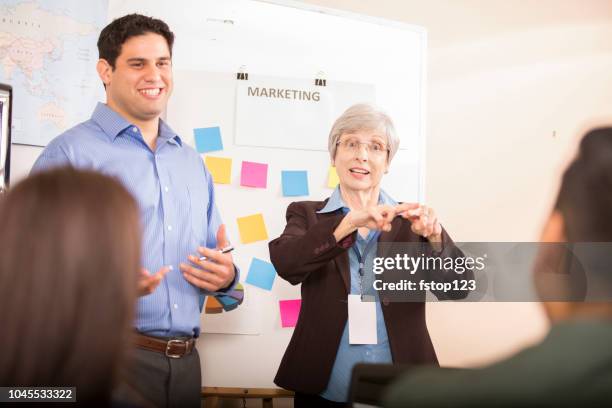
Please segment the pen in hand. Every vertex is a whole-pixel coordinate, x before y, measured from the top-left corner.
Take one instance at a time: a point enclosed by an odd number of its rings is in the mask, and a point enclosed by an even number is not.
[[[219,252],[223,253],[223,254],[231,252],[234,250],[234,247],[230,245],[231,246],[228,246],[219,250]],[[209,259],[205,256],[203,256],[198,259],[201,261]]]

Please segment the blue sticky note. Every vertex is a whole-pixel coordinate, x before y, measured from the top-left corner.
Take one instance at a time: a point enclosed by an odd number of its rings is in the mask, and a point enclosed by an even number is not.
[[[196,145],[196,150],[200,153],[204,153],[223,150],[223,144],[222,142],[220,128],[218,127],[198,128],[194,129],[194,137]]]
[[[281,177],[282,179],[282,186],[283,196],[289,197],[298,196],[305,196],[309,195],[308,182],[307,175],[307,171],[282,171]]]
[[[271,290],[276,275],[276,271],[273,265],[270,263],[257,258],[253,258],[249,269],[247,278],[246,283],[259,287],[266,290]]]

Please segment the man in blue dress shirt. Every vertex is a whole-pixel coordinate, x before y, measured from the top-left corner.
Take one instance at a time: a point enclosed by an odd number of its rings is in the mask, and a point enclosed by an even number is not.
[[[174,35],[163,21],[135,14],[131,14],[115,20],[102,30],[98,41],[99,57],[97,70],[105,88],[107,101],[97,105],[90,119],[70,129],[50,142],[34,165],[33,172],[63,165],[93,169],[118,178],[136,198],[140,207],[143,230],[142,273],[139,284],[140,295],[135,323],[137,349],[128,373],[128,383],[157,406],[199,406],[201,381],[200,362],[194,343],[200,332],[200,317],[203,295],[215,295],[228,310],[240,303],[242,292],[233,289],[238,276],[230,254],[220,252],[228,243],[216,204],[212,178],[199,155],[180,138],[160,117],[165,108],[173,87],[172,68],[172,48]]]

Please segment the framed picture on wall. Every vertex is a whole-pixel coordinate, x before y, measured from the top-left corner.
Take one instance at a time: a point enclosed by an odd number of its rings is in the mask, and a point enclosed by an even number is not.
[[[12,86],[5,84],[0,84],[0,193],[4,192],[9,187],[10,171],[11,143],[11,130],[12,98]]]

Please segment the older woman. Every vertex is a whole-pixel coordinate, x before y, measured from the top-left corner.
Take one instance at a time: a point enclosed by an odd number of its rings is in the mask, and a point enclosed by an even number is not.
[[[333,124],[329,137],[329,151],[340,180],[339,186],[326,201],[293,202],[287,209],[287,224],[282,235],[269,243],[271,260],[280,276],[293,284],[301,283],[302,304],[298,322],[275,379],[276,385],[296,391],[295,407],[345,406],[352,367],[359,362],[426,364],[437,364],[437,358],[426,327],[424,302],[390,302],[374,293],[375,302],[362,302],[363,295],[369,292],[373,280],[372,259],[382,252],[379,243],[408,242],[427,246],[431,254],[455,257],[462,255],[442,228],[434,211],[423,205],[397,202],[380,188],[381,181],[399,147],[399,141],[390,118],[370,105],[360,104],[349,108]],[[376,341],[358,339],[359,329],[350,327],[349,322],[369,319],[364,314],[370,314],[370,333],[364,335]]]

